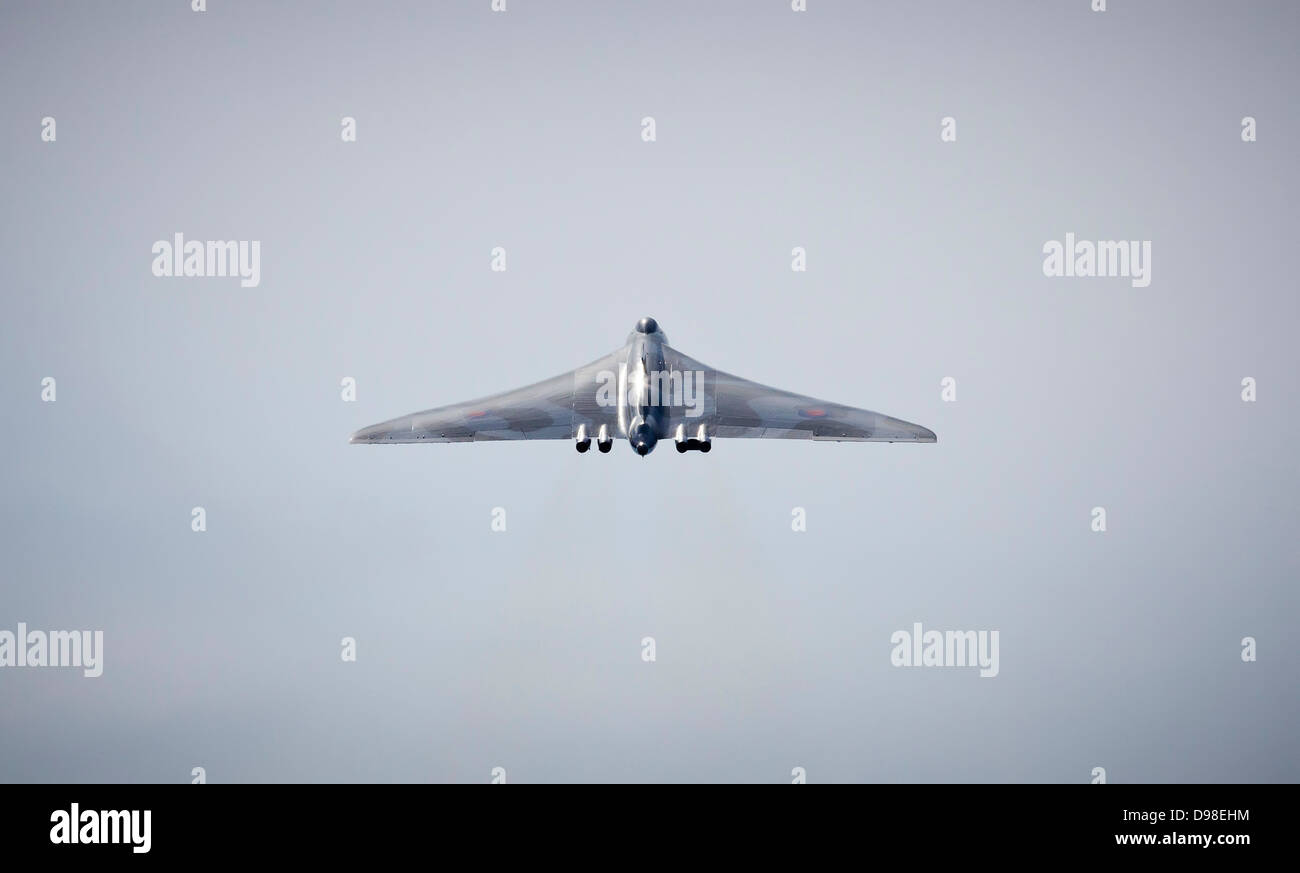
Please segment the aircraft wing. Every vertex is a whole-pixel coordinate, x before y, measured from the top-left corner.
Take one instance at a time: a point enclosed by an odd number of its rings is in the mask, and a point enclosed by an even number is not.
[[[616,351],[577,369],[525,387],[467,402],[440,407],[407,415],[361,429],[352,435],[350,442],[363,444],[438,443],[503,440],[569,439],[575,435],[579,425],[586,424],[590,435],[595,436],[601,423],[609,424],[610,434],[616,433],[617,409],[613,406],[602,406],[596,400],[603,381],[601,373],[617,373],[618,360]]]
[[[770,438],[854,441],[932,443],[938,440],[934,432],[922,426],[876,412],[821,400],[770,387],[710,368],[674,350],[672,368],[702,372],[704,381],[703,415],[694,419],[675,409],[671,427],[684,422],[689,433],[701,422],[707,422],[714,436],[726,438]]]

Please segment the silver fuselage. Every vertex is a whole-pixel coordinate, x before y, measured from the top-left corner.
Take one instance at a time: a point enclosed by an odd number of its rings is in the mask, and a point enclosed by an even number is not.
[[[626,359],[620,369],[619,379],[620,391],[619,405],[620,429],[636,452],[643,456],[652,451],[659,440],[667,435],[669,418],[667,406],[672,400],[652,382],[667,369],[664,351],[668,339],[660,329],[649,333],[634,331],[628,338]]]

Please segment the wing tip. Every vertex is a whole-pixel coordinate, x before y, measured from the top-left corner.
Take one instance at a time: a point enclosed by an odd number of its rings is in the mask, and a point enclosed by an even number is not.
[[[375,438],[382,427],[381,425],[373,425],[358,430],[352,433],[349,438],[349,444],[368,444],[374,442]]]

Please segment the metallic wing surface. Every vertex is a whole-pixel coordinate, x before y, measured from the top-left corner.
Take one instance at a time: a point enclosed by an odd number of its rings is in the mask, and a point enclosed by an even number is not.
[[[928,428],[876,412],[822,400],[767,386],[712,368],[667,346],[666,355],[673,369],[700,374],[695,378],[705,383],[704,417],[711,435],[723,438],[766,438],[853,441],[932,443],[938,439]],[[677,410],[672,423],[686,423],[688,432],[698,422]]]
[[[672,348],[654,318],[642,318],[621,348],[577,369],[528,386],[475,400],[410,414],[358,430],[350,441],[373,444],[507,440],[573,439],[579,452],[586,452],[594,439],[601,452],[609,452],[614,438],[627,439],[638,455],[647,455],[660,440],[673,439],[678,451],[710,451],[713,438],[766,438],[853,441],[934,443],[937,436],[925,427],[865,409],[830,402],[759,384],[710,367]]]
[[[384,444],[469,442],[474,441],[567,439],[573,437],[583,423],[594,436],[602,423],[611,429],[616,421],[616,408],[597,405],[598,377],[602,372],[617,371],[619,354],[615,352],[577,369],[525,387],[466,402],[444,406],[410,414],[361,429],[352,435],[351,442]]]

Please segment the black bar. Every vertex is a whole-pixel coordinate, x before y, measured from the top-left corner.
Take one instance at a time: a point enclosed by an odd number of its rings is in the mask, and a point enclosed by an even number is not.
[[[651,841],[656,853],[696,852],[689,847],[704,839],[702,851],[765,856],[819,856],[846,846],[862,858],[893,849],[919,849],[930,855],[973,855],[995,851],[1000,856],[1068,857],[1080,853],[1186,860],[1194,854],[1223,861],[1260,847],[1277,852],[1286,846],[1280,832],[1291,821],[1296,797],[1294,786],[1179,785],[871,785],[769,790],[731,786],[513,787],[504,791],[428,785],[93,785],[7,786],[0,807],[0,837],[7,858],[36,853],[50,860],[147,857],[190,860],[285,855],[334,861],[350,856],[364,858],[404,848],[442,852],[458,848],[494,855],[531,846],[533,860],[606,849],[630,860]],[[92,813],[137,810],[136,828],[113,844],[53,842],[70,836],[58,827],[75,805],[85,836],[106,823],[105,838],[125,819]],[[133,851],[142,847],[144,811],[148,809],[148,852]]]

